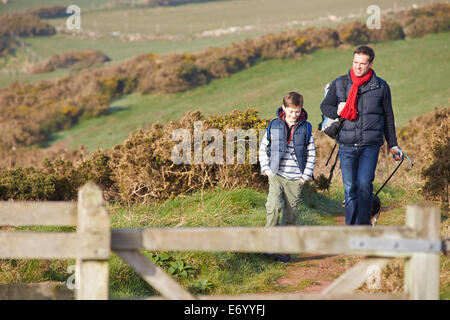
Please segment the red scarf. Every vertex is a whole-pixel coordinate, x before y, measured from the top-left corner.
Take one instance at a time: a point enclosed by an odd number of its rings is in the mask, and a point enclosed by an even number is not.
[[[353,83],[349,92],[348,98],[347,99],[346,104],[340,115],[343,118],[349,120],[355,120],[357,116],[357,96],[358,88],[366,82],[371,79],[373,73],[372,69],[369,69],[368,73],[361,77],[357,77],[354,73],[352,68],[350,71],[351,79]]]

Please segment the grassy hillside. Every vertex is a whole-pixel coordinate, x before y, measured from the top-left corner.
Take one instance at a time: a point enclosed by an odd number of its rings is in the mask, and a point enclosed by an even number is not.
[[[180,118],[188,110],[198,109],[207,114],[223,114],[235,109],[243,110],[250,106],[257,108],[262,117],[272,118],[276,107],[280,105],[282,96],[289,90],[298,90],[305,95],[305,108],[308,112],[310,120],[315,127],[320,119],[319,106],[323,96],[323,88],[326,83],[346,72],[350,66],[353,49],[331,49],[321,50],[298,61],[290,60],[277,60],[262,62],[251,68],[233,75],[229,78],[212,81],[209,85],[203,86],[187,92],[169,95],[159,95],[151,94],[142,96],[136,94],[125,96],[111,104],[112,115],[85,121],[69,130],[60,132],[54,135],[50,144],[67,143],[74,148],[81,144],[93,149],[97,147],[108,148],[122,141],[135,129],[157,121],[167,121]],[[449,53],[448,46],[450,33],[430,35],[420,39],[375,44],[376,57],[374,69],[378,75],[387,80],[391,88],[397,125],[405,125],[407,120],[431,111],[434,107],[447,104],[449,99],[447,81]]]

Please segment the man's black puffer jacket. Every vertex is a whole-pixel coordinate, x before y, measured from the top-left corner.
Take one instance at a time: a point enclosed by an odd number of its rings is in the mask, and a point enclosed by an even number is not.
[[[389,86],[384,80],[376,76],[374,71],[372,78],[358,88],[357,101],[357,119],[352,121],[347,120],[345,121],[337,140],[341,144],[357,146],[370,145],[383,145],[383,136],[385,136],[388,143],[389,149],[397,145],[394,120],[391,99],[391,94]],[[349,93],[352,83],[349,71],[349,73],[334,80],[331,84],[327,94],[321,105],[321,110],[324,115],[330,118],[337,118],[337,107],[340,102],[344,102]],[[342,77],[347,77],[347,91],[345,97],[342,91]]]

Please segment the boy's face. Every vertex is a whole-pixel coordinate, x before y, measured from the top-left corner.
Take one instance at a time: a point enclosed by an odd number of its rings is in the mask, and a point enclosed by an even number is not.
[[[285,118],[287,123],[291,126],[296,123],[300,115],[302,110],[302,106],[289,105],[284,107],[283,108],[285,112],[286,116]]]

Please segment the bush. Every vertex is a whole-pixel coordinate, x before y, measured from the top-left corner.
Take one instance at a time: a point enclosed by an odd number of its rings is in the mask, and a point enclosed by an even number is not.
[[[15,48],[19,45],[18,41],[11,37],[3,35],[0,35],[0,57],[5,56],[9,54],[13,54],[15,52]]]
[[[374,29],[370,30],[370,41],[377,41],[377,42],[394,40],[405,39],[405,34],[402,27],[400,23],[395,21],[391,18],[386,19],[382,19],[381,24],[381,29]]]
[[[83,50],[81,51],[72,51],[60,54],[55,55],[46,61],[37,65],[32,69],[31,73],[35,74],[49,72],[53,71],[60,68],[68,68],[73,67],[78,69],[78,70],[111,61],[110,58],[105,55],[101,52],[97,50]]]
[[[422,37],[428,33],[445,32],[450,30],[450,4],[444,3],[437,3],[439,4],[434,4],[420,8],[408,10],[397,14],[399,20],[405,31],[406,36],[414,38]]]
[[[41,170],[33,167],[0,171],[0,183],[1,199],[42,200],[69,200],[76,199],[78,189],[88,181],[94,181],[104,190],[106,199],[129,202],[148,202],[159,201],[218,185],[223,187],[246,186],[261,187],[265,179],[260,175],[256,164],[228,164],[194,164],[190,163],[175,165],[172,161],[172,150],[179,143],[172,140],[171,133],[177,129],[185,129],[193,133],[194,121],[201,121],[203,125],[203,132],[209,128],[215,128],[221,131],[225,140],[225,129],[230,128],[255,129],[265,129],[268,121],[259,119],[255,110],[250,109],[245,112],[235,111],[226,116],[205,118],[198,112],[189,112],[178,122],[173,121],[166,125],[154,124],[149,130],[139,130],[131,135],[123,144],[117,145],[111,150],[96,151],[80,163],[61,159],[45,160]],[[193,141],[190,147],[194,150]],[[207,147],[205,141],[202,147]]]
[[[37,16],[30,14],[22,14],[17,13],[13,14],[6,14],[0,16],[0,36],[12,36],[12,35],[21,37],[34,36],[46,36],[53,35],[57,32],[54,27],[41,20]]]
[[[195,63],[191,62],[183,62],[179,67],[176,75],[193,86],[199,86],[207,83],[208,79],[207,74],[206,76],[206,71],[197,66]]]
[[[450,205],[449,195],[450,173],[450,137],[443,137],[442,141],[437,142],[431,146],[431,151],[434,159],[431,165],[427,168],[423,170],[422,174],[426,181],[423,189],[424,193],[428,199],[440,201],[444,202],[448,205]]]
[[[357,45],[366,43],[370,41],[370,31],[367,26],[363,23],[359,21],[351,22],[341,25],[339,25],[336,29],[337,32],[341,41],[345,43],[348,43],[352,45]]]
[[[66,14],[67,7],[63,6],[53,6],[49,7],[40,7],[28,9],[25,12],[25,14],[29,14],[37,16],[39,18],[43,19],[58,18],[62,18],[68,16],[67,12]]]
[[[448,187],[450,180],[450,147],[450,138],[443,132],[449,132],[450,128],[450,107],[441,107],[433,112],[409,121],[408,125],[398,129],[399,144],[419,159],[415,164],[424,180],[422,189],[425,199],[445,202],[449,203]]]
[[[225,138],[225,129],[230,128],[255,129],[265,129],[268,122],[259,118],[256,111],[250,109],[245,112],[235,111],[228,115],[221,117],[213,117],[205,118],[198,112],[189,112],[179,121],[172,121],[166,125],[155,124],[148,130],[139,130],[133,134],[121,145],[116,145],[109,154],[111,158],[111,168],[118,193],[115,197],[128,202],[159,201],[218,185],[225,187],[231,187],[237,185],[258,187],[265,181],[259,173],[257,165],[247,163],[243,165],[219,164],[181,164],[175,165],[172,161],[172,151],[179,141],[172,141],[171,133],[177,129],[187,129],[193,137],[194,121],[202,121],[203,132],[209,128],[219,129]],[[193,140],[189,147],[194,150]],[[203,149],[208,143],[203,142]]]
[[[13,199],[20,200],[56,200],[56,178],[52,175],[48,175],[43,172],[32,167],[26,168],[19,168],[7,171],[0,171],[0,199],[3,200]]]

